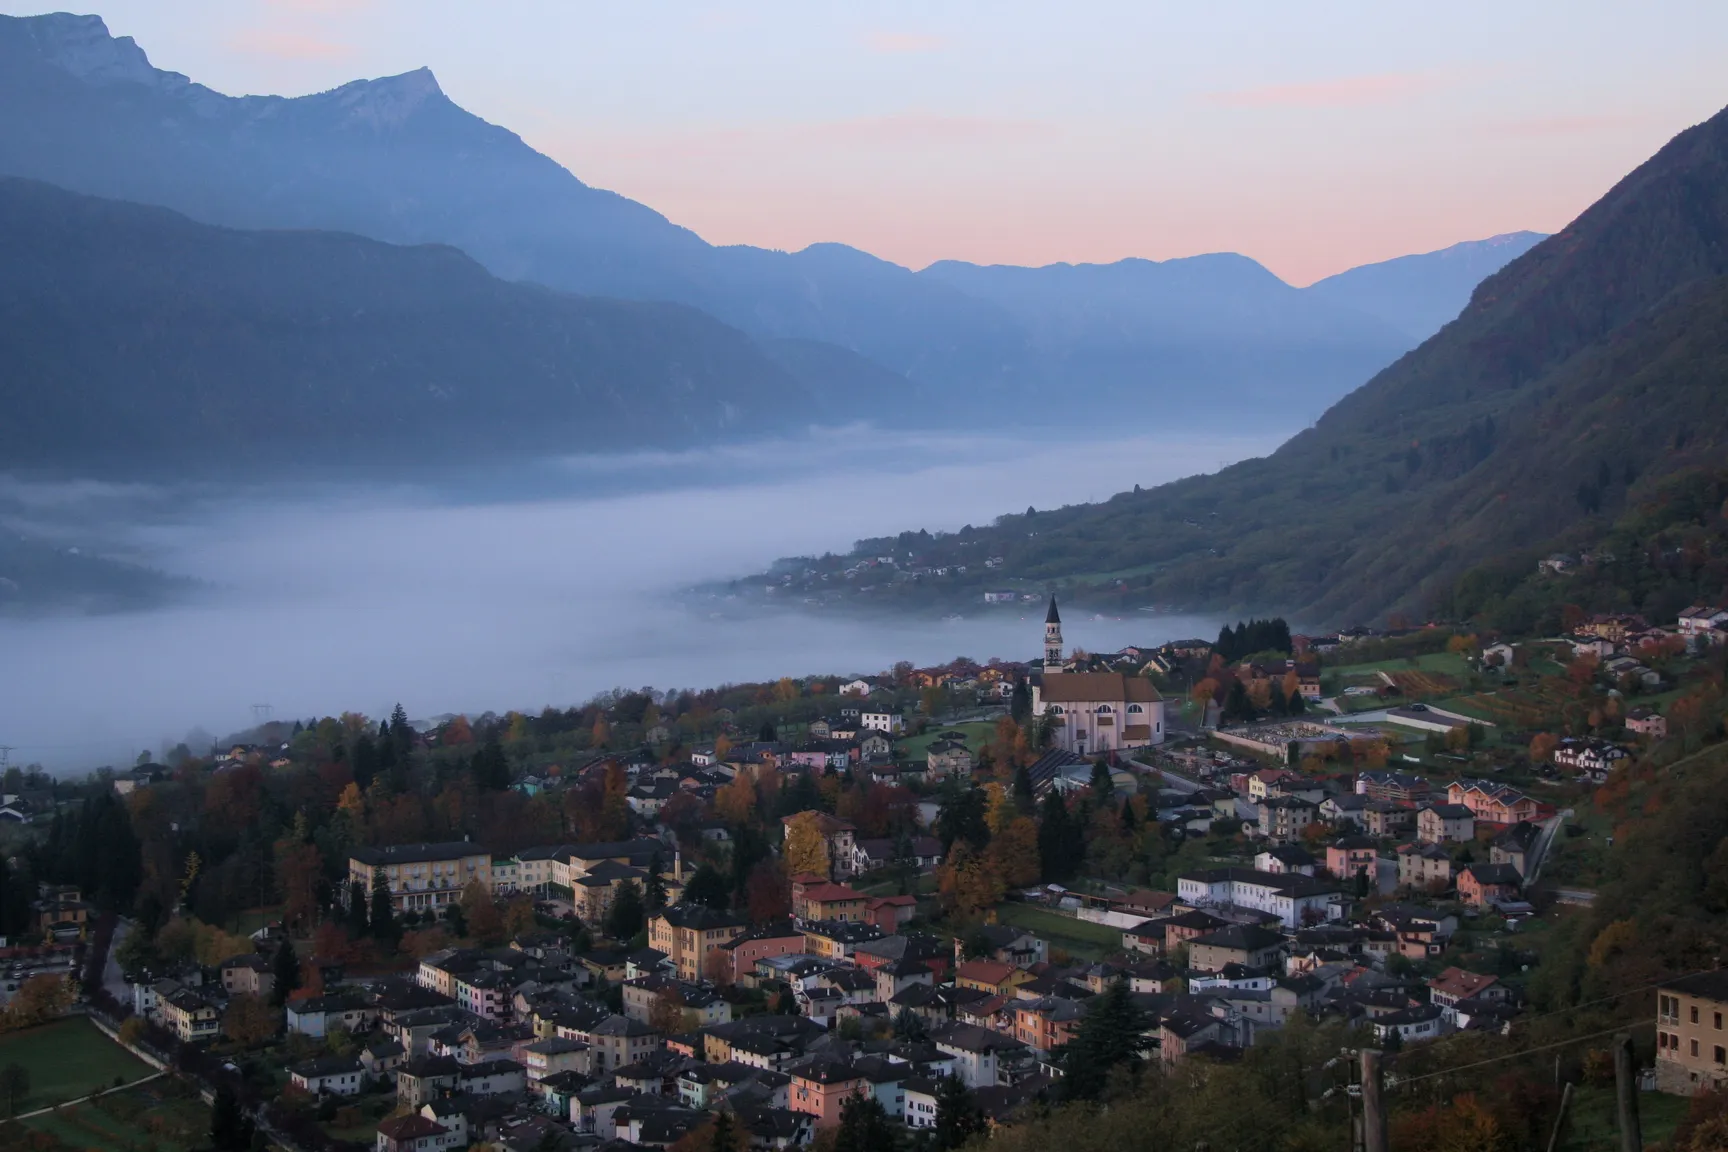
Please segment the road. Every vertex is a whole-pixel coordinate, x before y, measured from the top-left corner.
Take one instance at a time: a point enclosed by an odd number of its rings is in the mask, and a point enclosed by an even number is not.
[[[1564,809],[1552,818],[1540,824],[1542,831],[1533,849],[1533,858],[1527,867],[1527,874],[1524,880],[1524,885],[1527,889],[1536,882],[1554,840],[1566,820],[1574,814],[1572,809]]]
[[[20,1121],[51,1113],[58,1109],[82,1103],[110,1093],[123,1091],[154,1080],[166,1074],[162,1072],[156,1072],[132,1082],[54,1105],[19,1114],[12,1119]]]

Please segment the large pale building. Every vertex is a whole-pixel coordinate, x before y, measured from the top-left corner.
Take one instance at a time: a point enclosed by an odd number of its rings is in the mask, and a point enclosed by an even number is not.
[[[1054,727],[1054,743],[1062,750],[1084,756],[1161,744],[1165,738],[1165,703],[1153,683],[1142,677],[1116,672],[1063,672],[1061,623],[1055,598],[1051,597],[1045,625],[1045,655],[1042,673],[1032,683],[1033,715],[1047,715]]]

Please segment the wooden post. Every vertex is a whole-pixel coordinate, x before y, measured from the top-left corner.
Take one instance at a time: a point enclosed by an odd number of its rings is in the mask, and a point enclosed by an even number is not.
[[[1387,1120],[1382,1097],[1383,1086],[1382,1051],[1374,1049],[1364,1049],[1361,1053],[1361,1078],[1364,1142],[1366,1152],[1388,1152]]]
[[[1617,1098],[1617,1116],[1621,1152],[1642,1152],[1643,1145],[1638,1111],[1637,1092],[1633,1062],[1632,1040],[1628,1032],[1615,1035],[1613,1056]]]
[[[1571,1082],[1565,1082],[1557,1116],[1550,1140],[1547,1146],[1547,1152],[1556,1152],[1557,1145],[1564,1122],[1573,1088]]]

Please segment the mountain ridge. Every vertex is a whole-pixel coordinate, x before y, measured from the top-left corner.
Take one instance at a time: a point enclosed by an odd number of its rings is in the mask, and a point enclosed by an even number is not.
[[[1036,331],[1009,308],[857,250],[818,244],[790,254],[743,246],[716,247],[643,204],[587,184],[511,132],[460,109],[425,70],[354,82],[311,96],[225,96],[177,74],[155,70],[135,41],[110,37],[100,17],[0,17],[0,171],[115,199],[161,204],[205,222],[240,228],[306,228],[351,232],[398,244],[447,243],[463,249],[504,279],[534,281],[579,294],[677,302],[696,307],[761,339],[824,340],[917,383],[926,414],[1034,428],[1037,399],[1055,387],[1108,402],[1135,399],[1119,418],[1162,428],[1176,412],[1201,421],[1212,406],[1251,402],[1270,418],[1303,423],[1412,342],[1358,309],[1332,306],[1322,334],[1261,329],[1255,312],[1234,329],[1219,321],[1201,338],[1169,329],[1154,339],[1081,325]]]

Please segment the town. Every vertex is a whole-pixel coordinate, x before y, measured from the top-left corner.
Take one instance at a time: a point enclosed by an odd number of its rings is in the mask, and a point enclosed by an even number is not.
[[[1718,750],[1728,610],[1697,605],[1661,627],[1627,615],[1580,616],[1562,637],[1492,642],[1439,625],[1302,637],[1278,620],[1252,620],[1202,639],[1101,654],[1068,650],[1050,597],[1037,661],[970,663],[683,693],[617,693],[564,713],[272,722],[204,753],[182,746],[76,784],[12,766],[0,815],[11,847],[0,902],[7,942],[0,1080],[15,1116],[48,1097],[10,1045],[122,1045],[143,1083],[161,1069],[212,1099],[228,1146],[432,1152],[482,1145],[526,1152],[571,1148],[953,1147],[1075,1102],[1115,1099],[1135,1083],[1334,1049],[1374,1049],[1427,1068],[1511,1058],[1585,1001],[1596,1008],[1567,1023],[1641,1028],[1639,1080],[1652,1124],[1678,1124],[1688,1100],[1728,1081],[1728,980],[1712,962],[1665,977],[1654,955],[1620,919],[1592,927],[1635,794],[1653,819],[1652,780]],[[118,1087],[83,1081],[48,1135],[116,1122],[141,1103],[123,1072]],[[1607,1106],[1608,1041],[1584,1039],[1566,1051],[1584,1108]],[[1304,1115],[1345,1104],[1302,1098]],[[189,1106],[157,1092],[155,1111]]]

